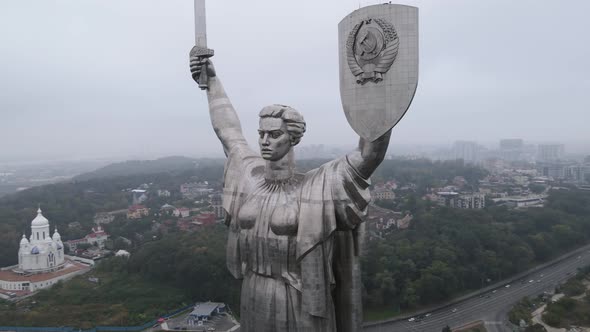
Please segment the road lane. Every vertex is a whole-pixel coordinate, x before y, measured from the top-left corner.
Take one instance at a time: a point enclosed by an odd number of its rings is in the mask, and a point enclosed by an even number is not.
[[[419,322],[408,322],[407,320],[391,322],[382,325],[366,327],[362,330],[373,332],[395,331],[440,332],[444,326],[458,327],[479,320],[484,321],[491,332],[497,332],[510,331],[506,316],[511,307],[522,298],[526,296],[532,297],[541,294],[545,291],[552,291],[557,285],[572,277],[579,267],[590,265],[590,254],[586,251],[578,256],[574,256],[525,277],[524,282],[514,282],[509,288],[501,287],[489,298],[472,298],[456,304],[452,307],[432,312],[431,316]],[[456,308],[457,312],[452,312],[452,308]],[[533,280],[532,284],[529,280]]]

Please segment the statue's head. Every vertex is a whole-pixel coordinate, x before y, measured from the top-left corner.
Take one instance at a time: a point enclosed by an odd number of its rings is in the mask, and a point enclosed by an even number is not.
[[[289,106],[281,105],[270,105],[262,109],[260,113],[259,136],[259,143],[263,159],[273,161],[277,161],[283,158],[289,152],[291,148],[299,143],[306,129],[305,121],[302,115],[297,111]]]

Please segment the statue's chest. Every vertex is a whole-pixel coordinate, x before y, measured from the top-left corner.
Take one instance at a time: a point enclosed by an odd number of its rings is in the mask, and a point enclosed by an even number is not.
[[[239,211],[238,216],[239,225],[242,230],[255,233],[258,237],[267,237],[268,235],[285,236],[296,236],[298,227],[299,201],[299,187],[296,183],[284,184],[272,184],[262,183],[259,187],[247,196]]]

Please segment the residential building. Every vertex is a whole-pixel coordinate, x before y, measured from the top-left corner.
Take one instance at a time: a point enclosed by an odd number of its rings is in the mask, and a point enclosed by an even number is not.
[[[222,196],[219,194],[213,194],[211,197],[211,205],[213,208],[213,210],[217,219],[225,219],[226,216],[226,212],[222,204]]]
[[[460,159],[467,163],[474,163],[478,162],[481,158],[483,148],[475,142],[469,141],[456,141],[453,145],[453,151],[454,159]]]
[[[572,165],[570,166],[566,166],[564,172],[565,178],[572,181],[580,183],[582,183],[586,182],[590,180],[590,167],[582,165]]]
[[[111,214],[106,212],[101,212],[103,213],[97,213],[94,217],[94,223],[97,225],[105,224],[109,224],[114,221],[115,217],[115,216]]]
[[[557,161],[550,162],[537,162],[536,166],[538,171],[541,176],[545,176],[555,180],[561,180],[566,179],[566,172],[568,167],[573,166],[572,163]]]
[[[524,156],[523,157],[524,151],[524,141],[521,139],[501,139],[500,142],[500,146],[499,157],[504,160],[511,161],[515,161],[522,160]]]
[[[439,205],[453,208],[470,209],[481,209],[485,207],[485,194],[479,193],[461,194],[457,192],[437,192]]]
[[[565,149],[563,144],[539,144],[537,151],[537,161],[547,162],[556,161],[563,159]]]
[[[485,206],[485,195],[483,194],[478,193],[474,193],[472,194],[468,194],[460,195],[459,200],[459,206],[456,206],[463,209],[483,209]]]
[[[379,187],[374,189],[371,193],[371,195],[372,199],[377,200],[391,200],[395,199],[395,193],[391,190],[388,189],[384,187]]]
[[[190,216],[190,209],[185,207],[181,207],[181,208],[176,209],[173,211],[173,215],[176,217],[185,218]]]
[[[412,219],[412,215],[404,215],[403,213],[383,208],[373,204],[369,204],[367,218],[366,220],[368,231],[375,234],[379,237],[394,230],[408,228]]]
[[[185,183],[180,186],[180,191],[183,197],[189,199],[193,199],[202,196],[207,195],[213,192],[213,189],[210,189],[207,181],[203,182],[195,183]]]
[[[99,224],[99,226],[93,227],[91,233],[87,234],[84,238],[71,240],[65,242],[65,246],[66,244],[71,252],[77,252],[79,244],[87,244],[93,246],[95,246],[99,249],[104,249],[106,241],[107,241],[109,236]]]
[[[107,240],[109,236],[100,225],[92,228],[92,232],[85,237],[88,243],[92,245],[96,246],[101,249],[104,249],[106,240]]]
[[[149,209],[146,207],[142,205],[133,205],[128,208],[127,215],[127,219],[140,219],[149,215]]]
[[[158,190],[157,193],[158,197],[170,197],[171,195],[170,191],[166,190]]]

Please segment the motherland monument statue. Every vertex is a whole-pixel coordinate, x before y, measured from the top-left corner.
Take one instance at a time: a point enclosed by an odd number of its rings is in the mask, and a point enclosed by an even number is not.
[[[293,148],[301,141],[306,130],[306,123],[299,111],[289,106],[276,104],[263,107],[259,114],[259,154],[249,146],[244,137],[238,116],[227,95],[211,59],[214,52],[206,47],[205,0],[195,0],[196,46],[190,51],[190,68],[193,78],[207,94],[211,123],[227,157],[224,176],[223,207],[227,212],[226,223],[229,228],[227,247],[227,266],[233,276],[242,280],[240,312],[241,331],[360,331],[362,322],[361,285],[359,258],[364,228],[363,219],[370,201],[369,178],[383,160],[390,140],[391,130],[408,109],[416,90],[418,73],[418,10],[414,7],[387,4],[364,7],[348,15],[339,25],[340,88],[344,112],[350,124],[360,137],[357,149],[304,174],[295,172]]]

